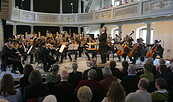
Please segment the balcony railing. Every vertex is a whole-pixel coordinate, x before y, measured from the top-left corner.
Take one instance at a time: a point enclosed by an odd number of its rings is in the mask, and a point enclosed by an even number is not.
[[[173,0],[145,0],[147,1],[142,1],[129,4],[123,5],[116,7],[108,9],[105,9],[89,13],[71,14],[60,14],[46,13],[27,11],[23,10],[14,8],[11,9],[12,14],[11,15],[10,20],[20,22],[29,23],[33,23],[58,24],[92,24],[103,23],[114,22],[130,20],[141,19],[154,17],[169,16],[173,15]]]

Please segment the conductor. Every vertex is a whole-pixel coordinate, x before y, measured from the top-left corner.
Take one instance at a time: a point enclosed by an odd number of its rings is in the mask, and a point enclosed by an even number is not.
[[[103,26],[101,30],[101,34],[99,38],[99,43],[100,41],[99,46],[99,50],[101,55],[101,59],[102,63],[106,63],[106,54],[108,50],[108,46],[106,41],[107,39],[107,32],[106,34],[107,30],[107,27],[105,26]]]

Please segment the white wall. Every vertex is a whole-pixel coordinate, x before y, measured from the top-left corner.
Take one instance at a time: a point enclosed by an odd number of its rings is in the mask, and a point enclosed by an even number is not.
[[[154,40],[161,40],[161,43],[160,43],[164,48],[164,58],[169,58],[167,59],[172,58],[173,58],[173,47],[172,43],[173,37],[173,21],[166,21],[162,22],[156,22],[151,25],[154,30]],[[169,51],[170,49],[170,53]]]

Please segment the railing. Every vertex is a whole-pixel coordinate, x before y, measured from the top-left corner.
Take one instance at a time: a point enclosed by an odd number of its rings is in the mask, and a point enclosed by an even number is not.
[[[11,18],[10,20],[19,22],[32,23],[58,24],[91,24],[104,23],[122,21],[131,20],[149,18],[154,17],[169,16],[173,15],[173,0],[147,0],[145,1],[137,2],[129,4],[123,5],[116,7],[108,9],[105,9],[97,11],[90,13],[70,14],[62,14],[44,13],[28,11],[23,10],[14,8],[11,9],[12,13]]]

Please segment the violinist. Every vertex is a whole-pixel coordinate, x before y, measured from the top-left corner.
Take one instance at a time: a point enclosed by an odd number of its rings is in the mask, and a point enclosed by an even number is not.
[[[51,48],[50,50],[51,46],[50,44],[47,44],[44,42],[41,49],[41,59],[43,63],[43,67],[45,72],[49,72],[48,71],[52,64],[56,63],[56,59],[55,61],[54,59],[51,55],[50,57]]]
[[[71,63],[72,59],[71,55],[74,54],[75,54],[75,60],[73,61],[77,61],[77,57],[78,53],[77,54],[78,49],[79,48],[72,50],[68,50],[68,55]],[[78,43],[74,40],[72,40],[70,45],[68,46],[73,45],[78,45]]]
[[[86,57],[87,55],[88,60],[92,60],[91,59],[89,55],[90,52],[92,56],[92,59],[95,58],[96,58],[97,52],[96,50],[86,50],[85,53]],[[94,48],[96,46],[94,45],[90,45],[87,43],[94,43],[96,41],[92,40],[92,39],[93,38],[89,39],[85,46],[87,48]]]
[[[21,61],[21,56],[20,52],[19,52],[17,47],[19,46],[15,46],[15,42],[14,41],[12,42],[11,40],[7,40],[6,39],[5,44],[2,50],[2,61],[4,65],[3,68],[4,66],[3,70],[6,70],[7,65],[12,64],[12,71],[10,72],[17,74],[17,71],[16,73],[17,67],[18,69],[21,75],[22,73],[23,75],[23,67]]]

